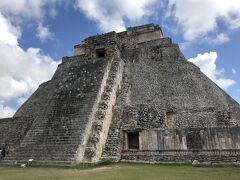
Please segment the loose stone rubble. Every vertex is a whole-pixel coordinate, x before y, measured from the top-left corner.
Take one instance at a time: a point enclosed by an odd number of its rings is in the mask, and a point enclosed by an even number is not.
[[[120,33],[112,32],[87,38],[75,47],[75,54],[70,57],[63,57],[62,61],[51,80],[41,84],[34,94],[19,108],[14,117],[0,120],[0,147],[8,147],[10,153],[0,164],[20,164],[25,162],[29,159],[34,159],[34,163],[45,164],[62,164],[93,163],[103,160],[155,163],[171,162],[225,163],[240,164],[240,105],[201,72],[199,68],[185,59],[178,46],[169,38],[164,37],[161,29],[158,25],[148,24],[143,26],[131,27]]]

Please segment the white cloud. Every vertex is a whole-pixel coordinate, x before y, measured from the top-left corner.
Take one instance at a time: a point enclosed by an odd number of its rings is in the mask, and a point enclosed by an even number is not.
[[[26,26],[29,22],[38,24],[37,29],[37,34],[36,34],[39,39],[44,42],[45,41],[52,38],[52,34],[49,30],[48,27],[44,27],[41,22],[44,22],[46,16],[55,17],[57,14],[57,6],[62,5],[69,4],[63,0],[10,0],[0,0],[0,13],[13,24],[20,27]]]
[[[37,28],[37,32],[36,36],[38,37],[40,41],[44,42],[49,39],[52,39],[53,38],[53,34],[52,34],[47,26],[43,26],[42,23],[39,23]]]
[[[1,103],[0,106],[0,118],[3,118],[12,117],[15,112],[15,110],[10,107],[2,105]]]
[[[143,18],[145,18],[153,13],[151,8],[154,2],[158,1],[156,0],[120,0],[122,1],[116,0],[87,0],[89,1],[82,0],[78,0],[77,7],[78,8],[83,11],[88,18],[95,21],[99,26],[102,31],[109,31],[114,30],[118,32],[121,31],[125,30],[125,20],[133,22],[139,21]]]
[[[232,74],[235,75],[237,74],[237,72],[233,67],[232,69]]]
[[[221,70],[217,69],[216,64],[217,57],[218,57],[216,52],[208,52],[210,53],[198,54],[196,58],[191,58],[187,61],[189,61],[197,65],[205,75],[206,75],[213,81],[221,87],[221,88],[226,89],[235,84],[236,83],[234,80],[230,79],[224,77],[224,69]]]
[[[226,34],[222,33],[221,33],[217,35],[215,39],[213,39],[210,43],[212,42],[214,44],[219,45],[230,41],[230,39]]]
[[[0,33],[0,55],[1,59],[0,64],[0,100],[1,104],[0,116],[8,114],[14,110],[9,107],[1,105],[5,103],[11,100],[15,100],[24,97],[28,96],[35,91],[39,84],[45,81],[50,79],[57,67],[57,62],[53,61],[54,60],[42,53],[40,49],[30,47],[26,51],[21,48],[18,44],[19,33],[14,33],[17,31],[12,24],[4,16],[0,14],[0,22],[1,26]],[[9,36],[4,36],[7,34]]]
[[[20,33],[18,29],[13,26],[12,25],[8,20],[3,17],[1,13],[0,14],[0,41],[7,44],[12,45],[16,45],[18,44],[17,40],[17,36],[18,37]]]
[[[5,101],[13,99],[18,97],[22,95],[31,93],[37,88],[39,84],[47,80],[51,77],[57,66],[57,63],[55,62],[49,57],[45,55],[38,49],[34,48],[30,48],[26,51],[22,50],[19,46],[11,46],[0,42],[0,55],[1,59],[0,64],[0,100],[5,100]]]
[[[205,36],[210,32],[217,31],[218,27],[218,21],[221,20],[226,26],[227,30],[235,29],[240,27],[240,5],[239,0],[227,0],[229,1],[223,0],[169,0],[169,5],[172,10],[172,14],[183,30],[184,38],[189,41],[195,40],[195,39],[200,37]],[[219,40],[226,41],[227,39],[222,34],[218,38]]]
[[[234,85],[236,82],[233,80],[231,79],[221,78],[219,79],[218,79],[215,81],[217,85],[218,84],[222,89],[226,89]]]
[[[220,34],[210,35],[209,35],[198,40],[198,43],[206,43],[210,45],[211,46],[220,45],[226,43],[230,41],[230,39],[228,35],[224,33],[218,33]],[[191,45],[192,42],[190,41],[187,41],[185,42],[184,43]]]
[[[24,51],[19,45],[18,40],[21,35],[21,26],[24,26],[31,21],[40,25],[46,15],[53,17],[57,14],[56,6],[63,3],[63,0],[36,0],[32,1],[28,0],[0,0],[0,55],[1,59],[0,64],[0,118],[12,116],[16,110],[7,105],[9,101],[16,101],[19,105],[23,103],[26,98],[37,88],[39,84],[51,78],[51,77],[57,66],[57,62],[53,61],[50,57],[44,54],[40,49],[31,47]],[[39,26],[39,30],[38,37],[43,41],[52,37],[52,36],[47,27]]]
[[[41,18],[44,17],[45,13],[47,13],[46,8],[47,5],[50,9],[51,10],[56,4],[57,3],[62,2],[58,0],[1,0],[0,3],[0,12],[2,12],[4,14],[12,15],[17,16],[21,16],[27,19],[37,18]]]

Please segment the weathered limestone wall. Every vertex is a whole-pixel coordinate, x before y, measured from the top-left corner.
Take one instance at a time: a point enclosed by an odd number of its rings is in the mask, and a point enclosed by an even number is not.
[[[210,128],[199,128],[177,129],[158,130],[156,129],[148,130],[144,130],[139,133],[140,146],[140,150],[130,150],[125,146],[121,157],[123,161],[139,161],[154,162],[156,163],[164,161],[171,161],[176,162],[181,161],[192,161],[196,159],[202,162],[209,162],[213,163],[218,162],[239,163],[240,159],[240,127],[214,127]]]
[[[173,129],[157,130],[159,129],[144,130],[139,132],[139,138],[140,150],[187,150],[196,149],[200,150],[229,149],[240,149],[240,127],[213,127],[209,128],[197,128],[177,129]],[[124,147],[124,149],[128,149],[128,147]]]
[[[239,159],[239,140],[240,111],[240,105],[235,101],[220,88],[202,73],[198,67],[191,63],[187,62],[176,44],[173,44],[169,38],[164,38],[156,40],[139,44],[134,49],[128,48],[122,50],[122,59],[126,61],[122,86],[118,94],[114,117],[109,133],[103,156],[104,158],[125,159],[129,159],[133,158],[141,160],[148,158],[153,159],[158,157],[162,160],[173,159],[177,159],[185,154],[189,154],[181,160],[187,160],[196,158],[197,154],[192,152],[193,147],[204,153],[199,156],[213,157],[213,160],[220,161],[218,155],[222,156],[226,159],[228,152],[232,155],[230,159],[234,160]],[[140,133],[139,142],[140,150],[126,150],[126,133],[135,131]],[[218,151],[224,148],[223,154]],[[195,141],[197,137],[199,141]]]
[[[161,36],[161,32],[159,31],[153,31],[155,32],[145,33],[147,34],[142,34],[137,37],[137,42],[136,40],[137,44],[150,41],[155,40],[162,38]]]
[[[207,164],[207,165],[223,163],[224,164],[234,164],[239,165],[240,161],[240,151],[238,150],[225,150],[227,149],[221,150],[216,149],[214,150],[165,150],[151,151],[147,150],[137,151],[131,150],[133,151],[126,151],[122,152],[121,161],[124,162],[134,162],[155,163],[192,163],[194,159],[199,161],[203,164]]]
[[[203,74],[200,69],[191,63],[187,62],[176,44],[172,44],[170,40],[166,39],[161,39],[156,41],[141,44],[135,49],[126,49],[123,57],[126,61],[126,65],[128,69],[128,73],[130,88],[128,91],[129,99],[129,105],[136,112],[145,111],[146,117],[143,112],[142,117],[135,117],[139,120],[147,121],[152,124],[154,121],[159,121],[157,127],[163,127],[167,125],[170,128],[200,127],[224,125],[240,125],[240,105],[236,102],[214,83]],[[162,118],[164,114],[169,118]],[[153,120],[148,121],[148,116]],[[151,117],[151,114],[157,117]],[[163,122],[168,120],[172,122]],[[129,107],[125,108],[129,111]],[[139,112],[137,116],[141,116]]]
[[[162,38],[162,34],[160,30],[154,30],[149,32],[143,33],[139,33],[133,32],[131,33],[127,32],[123,32],[119,35],[120,39],[120,43],[122,44],[122,47],[126,48],[133,49],[141,43],[146,42],[152,41],[154,40],[158,40]]]

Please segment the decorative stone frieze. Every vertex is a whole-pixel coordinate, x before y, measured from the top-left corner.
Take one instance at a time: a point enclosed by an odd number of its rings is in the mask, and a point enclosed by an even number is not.
[[[99,104],[99,110],[106,110],[108,108],[108,104],[107,101],[101,101]]]
[[[92,147],[87,147],[85,150],[85,155],[86,157],[91,159],[96,153],[96,149]]]
[[[104,120],[105,116],[106,116],[106,112],[104,111],[100,111],[100,110],[96,112],[96,119],[99,120]]]

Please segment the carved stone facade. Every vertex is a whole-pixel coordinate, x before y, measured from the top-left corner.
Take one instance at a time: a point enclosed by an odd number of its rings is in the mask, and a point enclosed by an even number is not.
[[[188,162],[194,160],[211,162],[240,163],[240,105],[201,72],[199,68],[185,59],[177,44],[173,43],[170,38],[164,38],[161,29],[158,25],[150,24],[136,27],[132,27],[121,33],[112,32],[87,38],[75,47],[75,55],[71,57],[64,57],[56,72],[51,80],[39,86],[37,90],[19,109],[13,118],[0,120],[0,146],[8,146],[13,151],[1,163],[12,164],[16,162],[22,162],[32,158],[37,162],[46,164],[50,163],[75,163],[86,162],[91,163],[106,159],[136,162],[152,162],[159,163],[164,161],[181,162]]]

